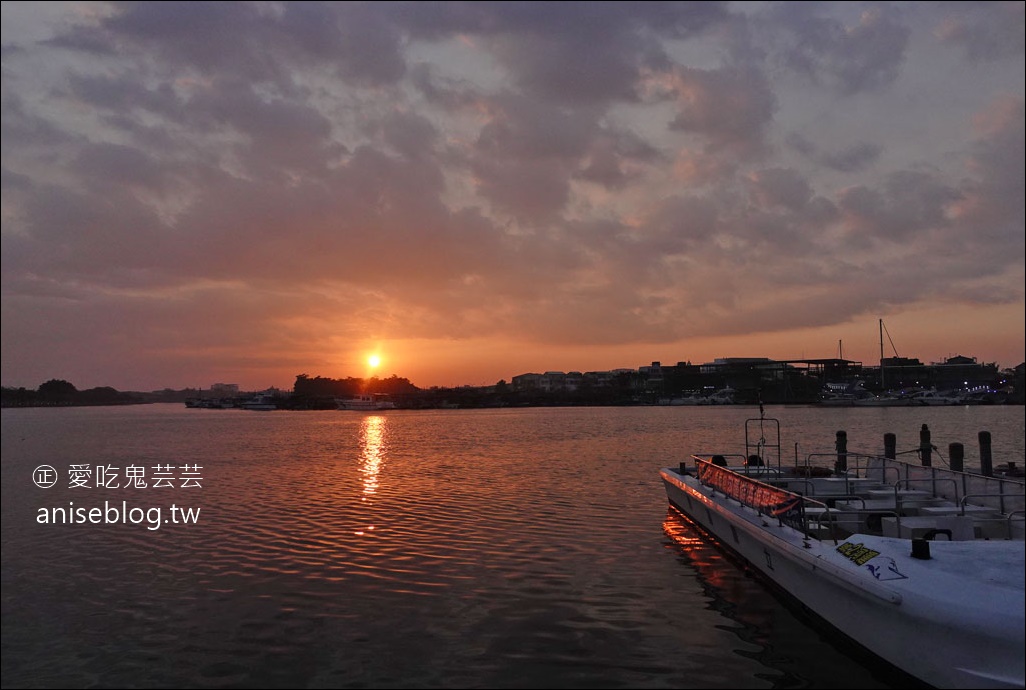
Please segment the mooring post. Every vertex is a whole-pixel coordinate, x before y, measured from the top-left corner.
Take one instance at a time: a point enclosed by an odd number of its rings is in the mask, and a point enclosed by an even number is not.
[[[932,454],[931,433],[927,424],[924,423],[920,431],[920,453],[922,466],[927,467],[932,467]]]
[[[884,456],[889,459],[896,460],[896,435],[893,433],[884,433]]]
[[[835,472],[844,472],[848,470],[847,461],[847,442],[846,431],[840,430],[836,432],[836,446],[837,458],[835,464]]]
[[[979,440],[981,473],[985,476],[992,477],[993,475],[992,449],[991,444],[991,434],[987,431],[980,431],[978,435]]]
[[[964,447],[963,443],[953,442],[949,444],[949,459],[951,471],[964,472]]]

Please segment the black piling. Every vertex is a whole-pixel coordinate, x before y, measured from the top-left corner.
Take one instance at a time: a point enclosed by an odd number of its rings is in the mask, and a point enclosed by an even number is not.
[[[980,431],[978,435],[979,440],[981,473],[985,476],[993,477],[993,467],[991,441],[991,434],[987,431]]]
[[[884,438],[884,456],[889,459],[896,459],[896,450],[897,444],[896,439],[896,435],[892,433],[885,433]]]
[[[964,448],[963,443],[953,442],[949,444],[949,461],[951,470],[959,472],[964,472]]]
[[[836,432],[836,446],[837,458],[835,464],[835,471],[839,473],[847,471],[847,437],[845,431],[841,430]]]
[[[931,433],[927,425],[923,423],[920,433],[920,454],[922,467],[932,467],[932,452]]]

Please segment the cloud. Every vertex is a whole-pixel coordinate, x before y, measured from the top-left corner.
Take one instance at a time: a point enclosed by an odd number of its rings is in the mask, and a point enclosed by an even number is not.
[[[849,233],[860,241],[876,241],[888,243],[903,243],[928,240],[923,234],[948,225],[947,209],[962,197],[957,189],[942,183],[935,176],[928,173],[912,171],[897,171],[886,178],[882,189],[859,186],[844,190],[839,197],[839,206],[844,214]]]
[[[823,151],[801,133],[793,132],[788,134],[786,139],[789,146],[817,164],[829,169],[848,173],[862,171],[875,162],[880,156],[883,150],[881,145],[868,142],[860,142],[836,151]]]
[[[766,146],[765,137],[776,109],[776,98],[767,79],[760,71],[750,68],[727,67],[713,70],[705,70],[681,67],[675,70],[672,87],[678,111],[670,125],[671,129],[699,135],[709,151],[716,152],[723,151],[746,158],[760,154]]]
[[[1026,223],[1026,146],[1026,116],[1022,99],[1006,94],[998,97],[979,112],[973,123],[976,137],[971,144],[966,165],[969,176],[962,181],[962,198],[953,211],[954,225],[960,233],[954,238],[978,252],[983,251],[998,264],[1015,263],[1023,252],[1023,228]]]
[[[749,177],[750,185],[753,196],[759,204],[769,206],[780,206],[792,210],[800,210],[809,202],[813,194],[811,187],[805,179],[794,170],[781,168],[772,168],[752,172]]]
[[[53,46],[108,56],[129,54],[152,57],[165,69],[193,71],[206,76],[229,73],[246,82],[271,82],[285,88],[293,80],[286,66],[296,64],[328,69],[347,82],[376,85],[393,83],[404,75],[405,64],[400,52],[401,32],[375,4],[287,3],[277,6],[242,3],[199,2],[189,3],[165,2],[120,5],[109,18],[95,24],[79,25],[51,40]]]
[[[600,121],[601,112],[590,108],[572,108],[527,98],[516,94],[502,93],[491,97],[483,97],[476,103],[484,113],[483,124],[467,155],[476,188],[497,210],[528,222],[551,220],[566,208],[571,199],[571,180],[576,179],[597,183],[607,188],[618,189],[639,178],[644,168],[659,157],[658,151],[640,136],[622,128],[604,126]]]
[[[945,16],[933,31],[943,43],[961,47],[969,59],[975,62],[989,62],[1023,55],[1026,50],[1026,7],[1020,2],[982,2],[960,3],[946,3],[943,7]]]
[[[777,18],[779,26],[790,33],[791,40],[780,44],[780,56],[787,66],[817,83],[822,83],[848,95],[887,86],[896,80],[904,62],[911,30],[895,18],[894,13],[878,7],[863,11],[856,22],[847,23],[837,18],[822,16],[813,3],[784,3],[772,7],[771,11]]]
[[[855,18],[847,5],[728,6],[716,3],[472,3],[117,5],[87,18],[65,16],[41,42],[24,41],[5,53],[2,127],[4,368],[74,356],[64,343],[77,333],[94,354],[79,357],[81,371],[170,366],[181,376],[202,359],[227,368],[242,349],[253,354],[238,367],[258,376],[284,361],[312,374],[345,374],[314,367],[361,338],[475,339],[602,347],[835,324],[893,305],[966,300],[1021,303],[1024,143],[1021,68],[995,59],[986,68],[1010,93],[992,93],[966,60],[940,88],[908,56],[933,39],[937,13],[883,8]],[[945,102],[953,92],[976,119],[922,117],[919,104]],[[1007,16],[1003,7],[952,11],[966,26]],[[944,38],[968,47],[965,33]]]
[[[438,138],[438,131],[429,119],[412,112],[395,112],[388,115],[381,123],[381,130],[384,140],[390,147],[403,156],[410,159],[417,159],[430,156]]]
[[[575,178],[596,183],[610,190],[622,189],[632,182],[639,180],[646,168],[660,160],[662,156],[656,148],[630,130],[613,130],[605,129],[593,138],[576,174]]]
[[[396,12],[397,17],[413,36],[437,40],[456,32],[474,35],[511,75],[519,90],[531,96],[558,103],[582,105],[621,100],[636,101],[636,85],[644,70],[651,68],[664,68],[669,62],[659,40],[663,37],[683,38],[701,34],[730,17],[723,2],[683,3],[635,2],[630,5],[615,3],[592,3],[584,5],[572,2],[516,3],[460,2],[427,8],[414,5]]]

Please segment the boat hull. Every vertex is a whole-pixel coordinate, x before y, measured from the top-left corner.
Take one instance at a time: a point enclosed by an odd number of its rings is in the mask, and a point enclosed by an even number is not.
[[[1023,542],[930,542],[935,557],[925,562],[910,558],[911,541],[858,533],[840,541],[811,539],[799,531],[724,496],[699,482],[696,477],[665,468],[661,473],[669,502],[777,587],[836,630],[900,670],[932,686],[946,688],[1023,688],[1024,676],[1023,583],[981,580],[976,591],[964,592],[964,580],[946,570],[949,563],[957,571],[958,562],[979,557],[981,563],[1009,553],[1023,562]]]

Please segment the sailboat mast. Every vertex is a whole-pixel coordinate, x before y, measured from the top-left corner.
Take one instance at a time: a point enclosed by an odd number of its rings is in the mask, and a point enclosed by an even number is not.
[[[882,391],[885,387],[884,362],[883,329],[883,322],[881,317],[879,320],[879,332],[880,354],[880,385]]]

